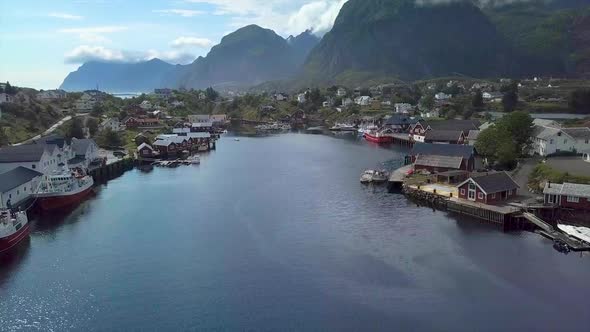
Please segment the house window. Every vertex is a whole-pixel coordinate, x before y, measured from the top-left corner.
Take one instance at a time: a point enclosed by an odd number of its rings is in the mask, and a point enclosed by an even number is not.
[[[549,144],[551,144],[551,146],[554,142],[554,140],[552,139],[550,139]]]
[[[479,192],[478,195],[478,197],[480,200],[484,199],[484,194],[481,192]]]
[[[579,203],[579,197],[571,196],[567,196],[567,202],[572,203]]]
[[[36,169],[36,165],[34,163],[32,166],[32,169]]]
[[[460,193],[461,195],[465,195],[465,189],[460,189]]]
[[[585,142],[585,144],[589,144],[590,140],[588,139],[586,139]]]
[[[567,144],[568,142],[568,140],[566,139],[564,139],[564,144]]]
[[[494,193],[495,194],[491,194],[491,199],[495,199],[496,198],[496,194]]]

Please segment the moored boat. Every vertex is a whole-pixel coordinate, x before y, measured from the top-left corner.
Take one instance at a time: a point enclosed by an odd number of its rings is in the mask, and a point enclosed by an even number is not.
[[[360,178],[360,182],[366,184],[371,183],[373,180],[373,176],[375,173],[375,171],[373,170],[367,170],[365,171],[364,171]]]
[[[393,141],[393,136],[390,134],[385,132],[379,131],[366,131],[364,134],[364,138],[368,141],[381,144],[394,142]]]
[[[50,175],[44,178],[44,182],[41,183],[37,192],[34,196],[38,199],[40,208],[47,211],[60,209],[77,204],[85,198],[92,192],[93,180],[91,176],[85,175],[79,171],[75,172],[65,173],[54,175]]]
[[[0,254],[9,250],[15,246],[29,235],[30,230],[26,212],[21,211],[14,213],[9,210],[5,209],[0,211]]]

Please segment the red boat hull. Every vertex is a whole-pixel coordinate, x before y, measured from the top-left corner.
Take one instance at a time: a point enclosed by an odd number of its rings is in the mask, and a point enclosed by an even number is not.
[[[76,204],[80,202],[88,196],[92,191],[92,187],[89,188],[76,194],[70,195],[65,195],[39,198],[39,204],[42,210],[46,211],[50,211],[62,209]]]
[[[367,141],[380,144],[389,143],[393,142],[393,137],[385,136],[374,136],[370,134],[366,133],[365,132],[364,136]]]
[[[28,223],[25,225],[15,233],[7,237],[0,239],[0,254],[5,252],[9,250],[15,246],[28,236],[30,231],[29,225],[31,225]]]

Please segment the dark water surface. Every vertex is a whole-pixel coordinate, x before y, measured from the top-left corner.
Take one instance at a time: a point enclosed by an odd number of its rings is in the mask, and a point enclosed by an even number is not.
[[[590,256],[560,255],[542,237],[526,232],[505,234],[493,226],[466,221],[411,204],[400,195],[386,193],[384,189],[361,186],[358,179],[363,169],[400,159],[404,153],[370,146],[364,142],[320,136],[294,134],[263,138],[221,139],[217,150],[202,158],[202,165],[158,170],[147,174],[134,170],[102,187],[95,197],[67,216],[36,219],[30,241],[0,263],[0,330],[258,330],[515,331],[590,331]]]

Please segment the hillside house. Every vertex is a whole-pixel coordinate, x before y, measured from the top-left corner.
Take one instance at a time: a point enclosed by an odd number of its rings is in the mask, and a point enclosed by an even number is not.
[[[350,98],[345,98],[343,99],[342,100],[342,105],[340,106],[344,107],[348,107],[354,104],[353,100]]]
[[[345,97],[347,94],[347,90],[345,88],[341,87],[337,89],[336,95],[339,97]]]
[[[198,114],[196,115],[189,115],[188,118],[188,122],[191,123],[205,123],[210,122],[210,115],[204,114]]]
[[[103,121],[99,126],[99,130],[102,131],[109,129],[113,131],[117,132],[125,130],[125,127],[118,118],[114,117],[112,118],[108,118]]]
[[[152,109],[153,107],[152,103],[149,101],[147,100],[143,100],[139,105],[140,108],[147,111]]]
[[[452,95],[444,93],[445,92],[440,92],[435,94],[435,100],[440,101],[444,101],[448,100],[452,98]]]
[[[492,102],[501,102],[503,97],[503,94],[499,92],[484,92],[483,91],[482,96],[485,101]]]
[[[276,101],[280,102],[285,101],[288,99],[288,95],[281,93],[277,93],[273,95],[273,99]]]
[[[494,172],[496,173],[480,174],[482,175],[475,174],[465,181],[457,186],[459,194],[459,198],[485,204],[496,204],[510,199],[516,196],[519,185],[505,172]]]
[[[37,190],[39,183],[43,176],[43,174],[25,167],[20,166],[6,172],[0,174],[0,208],[18,208],[20,204],[28,200],[31,196]]]
[[[123,120],[123,125],[127,128],[157,128],[161,126],[161,124],[159,119],[151,118],[143,118],[129,117]]]
[[[167,100],[169,98],[173,95],[173,90],[168,88],[162,88],[160,89],[154,89],[154,93],[158,98]]]
[[[590,211],[590,185],[571,183],[558,184],[549,182],[545,186],[543,193],[544,193],[544,203],[554,205],[567,209],[582,210]]]
[[[360,96],[356,98],[355,99],[355,104],[362,106],[368,106],[371,104],[372,100],[373,99],[369,96]]]
[[[98,99],[89,93],[84,93],[74,104],[74,108],[76,112],[81,113],[88,113],[92,111],[94,107],[98,102]]]
[[[9,103],[15,102],[13,96],[10,95],[5,93],[0,93],[0,104]]]
[[[67,93],[65,91],[61,90],[46,90],[40,92],[36,94],[35,98],[38,100],[43,101],[48,101],[64,99],[67,97]]]
[[[297,102],[301,104],[306,102],[306,93],[301,93],[297,95]]]
[[[411,104],[407,103],[395,103],[394,106],[395,112],[398,113],[408,113],[412,110],[413,106]]]

